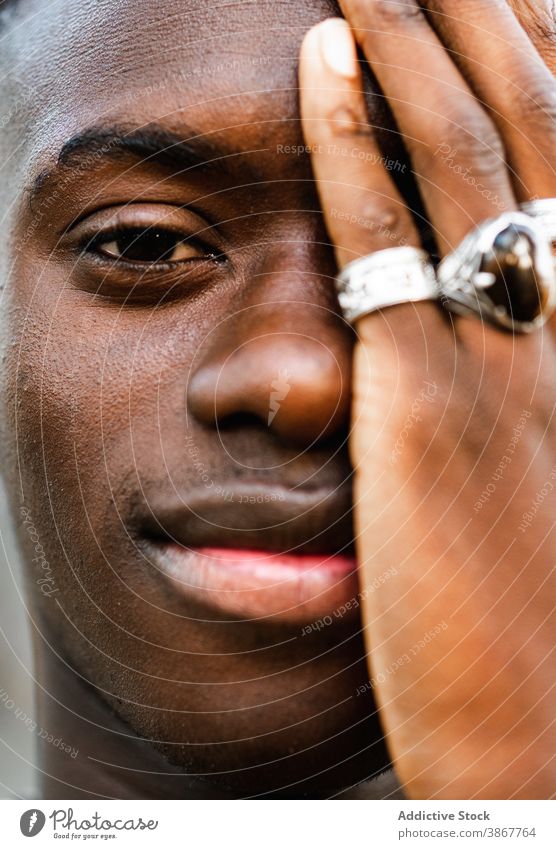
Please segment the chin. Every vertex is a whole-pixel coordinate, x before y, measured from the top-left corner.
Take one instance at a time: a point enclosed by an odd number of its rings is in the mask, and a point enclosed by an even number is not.
[[[367,780],[375,778],[391,766],[382,740],[373,742],[365,734],[360,737],[341,731],[335,738],[305,750],[300,740],[295,744],[248,746],[224,753],[210,746],[193,756],[189,747],[168,747],[161,744],[157,748],[171,766],[202,782],[208,794],[216,797],[251,798],[331,798]]]
[[[174,718],[171,726],[162,727],[160,716],[151,717],[156,723],[156,747],[170,768],[199,782],[217,796],[271,798],[328,797],[376,776],[390,765],[373,700],[364,696],[346,700],[344,687],[336,689],[322,683],[305,697],[282,700],[268,688],[261,687],[257,698],[267,706],[211,716],[209,711],[202,717],[188,721],[187,711],[179,721]],[[144,737],[148,735],[147,716],[134,717],[136,730]]]

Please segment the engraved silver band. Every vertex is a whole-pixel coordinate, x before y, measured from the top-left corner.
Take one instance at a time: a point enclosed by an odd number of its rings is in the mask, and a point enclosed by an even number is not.
[[[346,266],[337,277],[336,286],[339,301],[344,317],[352,324],[362,316],[390,306],[412,301],[434,300],[438,298],[438,288],[435,273],[428,254],[422,249],[406,246],[383,249],[353,261]]]

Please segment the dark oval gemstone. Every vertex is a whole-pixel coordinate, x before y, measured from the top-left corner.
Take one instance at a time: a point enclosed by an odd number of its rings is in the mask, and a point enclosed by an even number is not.
[[[479,271],[494,274],[495,281],[484,289],[496,306],[502,306],[515,321],[525,322],[533,320],[541,313],[546,300],[546,293],[538,287],[535,271],[535,246],[527,231],[514,224],[499,232],[494,241],[492,249],[485,254]]]

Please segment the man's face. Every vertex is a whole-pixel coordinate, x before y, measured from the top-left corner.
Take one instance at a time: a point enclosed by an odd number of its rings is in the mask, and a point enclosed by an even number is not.
[[[3,154],[4,262],[3,332],[5,461],[16,518],[22,504],[31,516],[53,576],[50,584],[38,583],[45,570],[20,519],[20,534],[41,632],[139,735],[155,742],[171,761],[194,772],[214,774],[243,793],[298,788],[311,779],[325,789],[362,778],[382,763],[372,702],[355,692],[367,678],[358,614],[352,543],[348,438],[352,335],[336,312],[332,282],[334,267],[300,134],[296,82],[297,49],[307,28],[336,9],[328,2],[209,4],[181,0],[77,3],[28,0],[22,27],[12,23],[7,51],[7,103],[20,96],[18,111],[7,123]]]

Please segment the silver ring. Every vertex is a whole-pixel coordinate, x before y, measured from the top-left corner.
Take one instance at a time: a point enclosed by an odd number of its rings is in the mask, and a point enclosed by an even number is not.
[[[408,302],[437,299],[439,294],[435,273],[428,254],[424,250],[408,246],[385,249],[353,261],[344,267],[336,279],[336,288],[340,305],[345,318],[352,324],[362,316],[389,306]]]
[[[483,223],[466,236],[457,248],[440,262],[437,272],[442,304],[450,311],[461,314],[475,314],[501,327],[523,333],[531,332],[543,325],[554,311],[556,304],[556,273],[550,244],[544,228],[539,222],[523,212],[509,212]]]
[[[540,225],[544,228],[546,236],[553,245],[556,245],[556,198],[546,198],[529,201],[521,204],[520,209],[522,212],[536,219]]]

